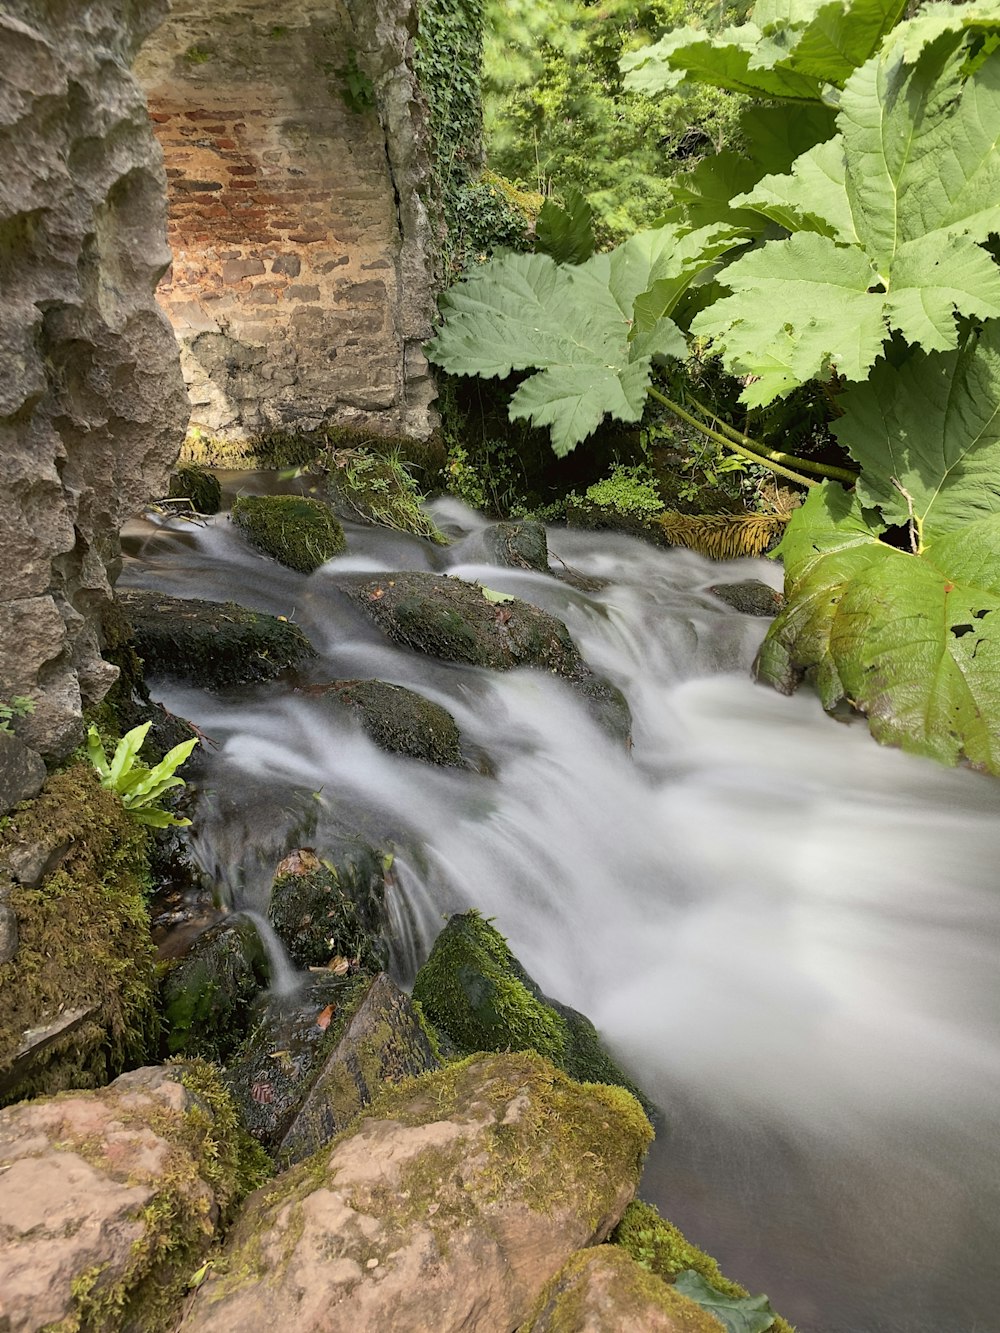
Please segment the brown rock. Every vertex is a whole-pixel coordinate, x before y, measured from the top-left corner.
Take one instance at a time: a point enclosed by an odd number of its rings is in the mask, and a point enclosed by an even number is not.
[[[523,1325],[522,1333],[705,1333],[724,1333],[724,1327],[715,1317],[637,1263],[625,1251],[615,1246],[604,1245],[576,1253],[545,1289],[528,1321]]]
[[[224,1276],[210,1278],[196,1295],[188,1318],[200,1333],[261,1333],[279,1324],[302,1333],[353,1333],[368,1329],[408,1333],[514,1330],[522,1324],[542,1288],[577,1248],[604,1240],[632,1195],[651,1130],[636,1101],[622,1090],[574,1083],[535,1053],[480,1056],[388,1091],[353,1132],[251,1197],[227,1247]]]

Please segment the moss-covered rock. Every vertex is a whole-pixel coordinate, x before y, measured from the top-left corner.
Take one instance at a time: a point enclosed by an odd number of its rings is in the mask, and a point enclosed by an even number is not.
[[[520,1333],[623,1333],[627,1330],[644,1333],[726,1333],[723,1325],[711,1314],[640,1266],[618,1247],[604,1245],[577,1252],[546,1287]]]
[[[171,500],[186,501],[197,514],[210,515],[217,513],[221,507],[221,486],[218,478],[204,468],[194,465],[181,465],[171,476],[169,481],[168,496]]]
[[[299,627],[264,613],[251,611],[232,603],[217,603],[196,599],[183,599],[141,590],[121,590],[119,595],[123,606],[134,627],[134,645],[149,674],[159,673],[188,679],[207,689],[269,680],[316,654]]]
[[[334,1333],[390,1328],[396,1333],[518,1328],[543,1287],[577,1248],[602,1241],[631,1196],[652,1131],[635,1099],[621,1089],[575,1084],[534,1052],[477,1057],[386,1089],[364,1117],[328,1147],[283,1174],[248,1201],[217,1267],[195,1294],[188,1319],[202,1333],[283,1326]]]
[[[412,995],[421,1005],[429,1021],[455,1041],[463,1052],[533,1049],[547,1058],[579,1081],[607,1083],[628,1089],[651,1112],[652,1104],[604,1050],[595,1028],[584,1015],[545,996],[508,948],[505,938],[475,910],[451,916],[415,981]]]
[[[322,860],[306,848],[291,854],[278,866],[268,905],[268,916],[294,964],[301,968],[326,965],[337,956],[349,961],[355,969],[375,974],[386,964],[385,870],[382,855],[366,844],[345,839],[337,845],[327,843]]]
[[[172,1055],[198,1056],[223,1063],[244,1038],[250,1019],[250,1005],[269,981],[268,957],[253,921],[237,914],[215,924],[198,936],[189,952],[166,973],[160,987],[166,1049]]]
[[[199,1063],[134,1071],[97,1093],[73,1093],[52,1100],[29,1102],[0,1112],[0,1326],[54,1333],[154,1333],[175,1327],[186,1284],[241,1198],[266,1178],[269,1165],[258,1147],[242,1131],[226,1091],[212,1067]]]
[[[327,456],[330,496],[340,512],[364,522],[428,538],[438,544],[447,544],[447,539],[421,507],[423,496],[398,453],[377,453],[356,449],[334,449]]]
[[[445,576],[410,571],[374,579],[344,581],[341,586],[351,599],[373,619],[393,641],[433,657],[500,670],[531,666],[555,673],[575,685],[587,699],[597,719],[615,736],[626,738],[631,725],[627,702],[617,689],[591,671],[580,654],[562,621],[519,599],[489,595],[481,586]]]
[[[762,617],[775,617],[784,605],[784,597],[782,593],[772,588],[761,580],[752,579],[733,583],[712,585],[708,590],[715,596],[740,613]]]
[[[515,522],[503,522],[486,529],[482,536],[488,555],[496,564],[509,567],[529,569],[544,573],[548,572],[548,551],[545,527],[541,522],[530,518]]]
[[[412,1001],[386,975],[339,977],[331,974],[311,976],[303,991],[292,997],[271,997],[249,1041],[225,1076],[248,1129],[282,1166],[302,1160],[333,1139],[380,1093],[383,1082],[418,1075],[439,1066],[434,1046]]]
[[[345,539],[342,526],[326,504],[310,498],[291,495],[272,496],[243,496],[234,502],[231,512],[232,520],[256,548],[292,569],[308,574],[345,549]]]
[[[688,1241],[674,1225],[661,1217],[654,1207],[640,1200],[630,1204],[611,1238],[613,1244],[621,1246],[633,1259],[665,1282],[673,1282],[680,1273],[689,1270],[696,1272],[712,1287],[725,1296],[738,1299],[749,1295],[745,1288],[723,1276],[716,1261]],[[781,1316],[776,1316],[769,1333],[795,1333],[792,1328]]]
[[[0,874],[10,878],[3,898],[17,921],[18,951],[0,970],[0,1106],[21,1097],[103,1084],[130,1062],[141,1061],[157,1036],[155,967],[144,893],[148,886],[146,829],[129,818],[117,796],[102,787],[89,764],[77,764],[50,777],[38,798],[14,810],[0,829]]]
[[[377,680],[345,680],[332,682],[328,686],[309,686],[309,693],[317,693],[347,708],[354,714],[369,737],[383,750],[404,755],[442,766],[462,766],[461,736],[453,717],[440,705],[405,687]]]

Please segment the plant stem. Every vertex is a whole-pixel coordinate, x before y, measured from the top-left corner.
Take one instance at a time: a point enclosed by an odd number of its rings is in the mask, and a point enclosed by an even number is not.
[[[730,439],[768,459],[828,478],[843,481],[850,485],[857,480],[857,472],[837,465],[821,463],[813,460],[801,458],[781,452],[772,450],[735,429],[702,404],[699,400],[688,394],[688,399],[705,419],[717,425],[719,430]]]
[[[731,451],[741,455],[749,460],[805,487],[814,487],[819,483],[792,470],[774,459],[756,452],[716,431],[650,385],[648,393],[681,419],[685,421],[707,437]]]

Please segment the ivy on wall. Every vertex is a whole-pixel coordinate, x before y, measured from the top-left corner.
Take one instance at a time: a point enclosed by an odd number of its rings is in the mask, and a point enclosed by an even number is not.
[[[459,191],[478,177],[482,164],[482,94],[483,0],[419,0],[416,48],[416,68],[421,87],[427,100],[436,167],[446,212],[452,211]]]

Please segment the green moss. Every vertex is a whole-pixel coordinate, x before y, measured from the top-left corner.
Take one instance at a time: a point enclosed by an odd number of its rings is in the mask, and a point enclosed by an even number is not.
[[[241,916],[227,918],[201,934],[188,953],[164,975],[161,991],[168,1053],[198,1055],[209,1059],[226,1060],[245,1035],[250,1017],[250,1003],[268,983],[268,964],[265,950],[253,922]]]
[[[233,503],[231,518],[255,547],[292,569],[308,574],[345,549],[344,529],[327,506],[320,501],[293,495],[240,497]]]
[[[209,515],[217,513],[221,506],[221,484],[214,474],[199,466],[179,466],[169,479],[168,497],[173,500],[186,501],[193,511],[200,514]]]
[[[642,1266],[665,1281],[671,1282],[684,1270],[694,1270],[721,1294],[734,1298],[743,1298],[749,1294],[745,1288],[723,1276],[716,1260],[689,1242],[673,1224],[662,1218],[655,1208],[641,1201],[634,1201],[627,1209],[611,1238],[612,1242],[622,1247]],[[793,1333],[791,1326],[778,1315],[772,1325],[772,1333]]]
[[[459,729],[453,718],[443,707],[404,687],[378,680],[337,681],[324,689],[324,694],[335,698],[355,714],[369,737],[382,749],[443,766],[461,766],[463,762]]]
[[[425,438],[381,431],[369,427],[329,425],[313,432],[271,431],[240,439],[207,436],[196,428],[190,432],[181,451],[181,461],[209,467],[222,467],[234,469],[261,469],[305,468],[315,465],[320,471],[328,468],[330,455],[341,450],[360,450],[379,456],[397,456],[420,476],[423,486],[428,489],[438,484],[443,474],[446,449],[439,435],[433,434]]]
[[[547,999],[510,951],[503,936],[475,910],[451,917],[415,981],[413,992],[431,1022],[444,1031],[464,1052],[532,1049],[547,1057],[570,1076],[584,1082],[613,1084],[626,1089],[652,1111],[652,1105],[602,1048],[597,1031],[583,1014]]]
[[[334,955],[357,961],[359,969],[377,974],[387,962],[383,938],[385,886],[381,855],[363,843],[346,843],[310,867],[277,876],[272,887],[268,910],[268,917],[297,967],[324,966]]]
[[[660,512],[663,504],[651,472],[644,466],[633,466],[615,465],[608,477],[590,486],[586,492],[586,500],[602,508],[609,509],[622,516],[650,516]]]
[[[421,507],[423,497],[398,452],[373,453],[356,449],[336,449],[330,451],[326,460],[330,470],[330,490],[335,501],[365,522],[429,538],[437,544],[447,545],[447,539]]]
[[[2,1087],[0,1104],[69,1087],[100,1086],[128,1064],[143,1060],[157,1036],[155,968],[145,900],[148,883],[147,830],[130,819],[115,794],[102,788],[91,766],[79,763],[51,777],[37,799],[13,810],[0,836],[0,864],[20,848],[66,848],[65,855],[37,889],[13,883],[7,900],[18,918],[20,945],[14,959],[0,967],[0,1076],[7,1069],[26,1029],[48,1023],[64,1012],[94,1008],[93,1018],[34,1060],[29,1073]]]

